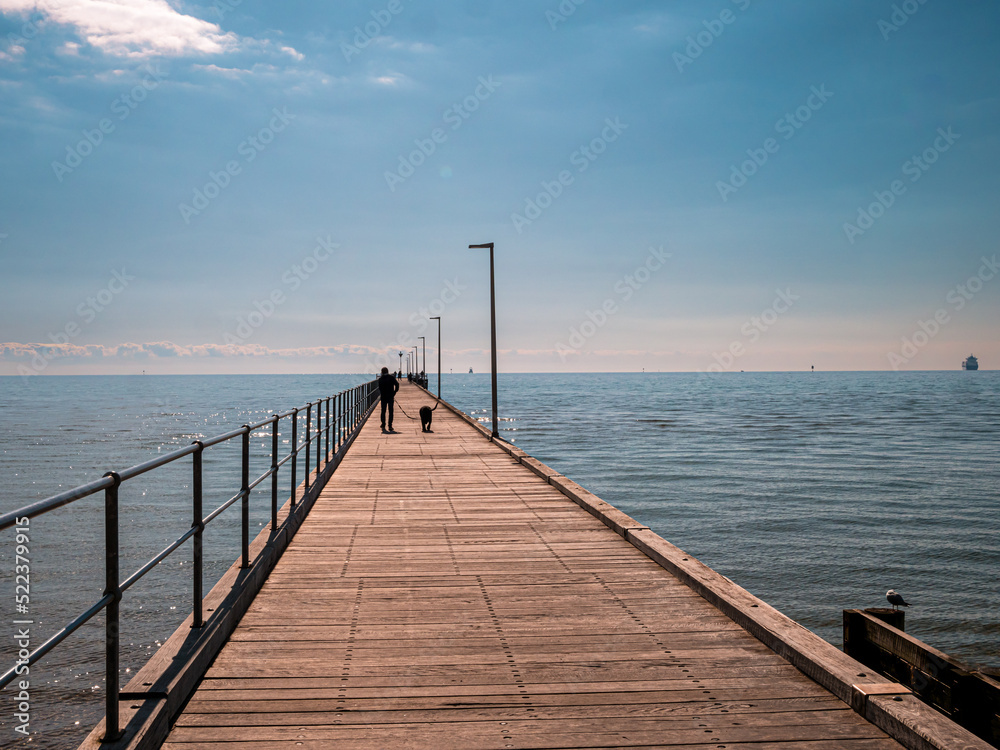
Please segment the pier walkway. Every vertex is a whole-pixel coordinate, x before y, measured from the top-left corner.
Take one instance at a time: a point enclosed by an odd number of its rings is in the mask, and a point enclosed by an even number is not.
[[[162,747],[172,750],[306,748],[368,749],[579,748],[684,747],[691,749],[879,750],[902,747],[854,709],[777,654],[621,534],[660,539],[608,505],[602,521],[545,479],[555,473],[516,451],[511,455],[454,412],[438,408],[430,435],[396,409],[396,434],[381,434],[375,411],[235,631],[204,677]],[[416,387],[403,385],[396,402],[412,415],[432,398]]]

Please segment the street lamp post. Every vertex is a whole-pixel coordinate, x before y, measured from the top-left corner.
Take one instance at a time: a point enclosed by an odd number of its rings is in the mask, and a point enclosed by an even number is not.
[[[404,352],[403,351],[399,351],[400,364],[399,367],[399,372],[402,373],[402,369],[403,365],[402,361]]]
[[[499,438],[498,427],[497,388],[497,356],[496,333],[495,294],[494,253],[494,242],[475,245],[470,245],[469,249],[482,249],[489,248],[490,254],[490,292],[491,314],[491,357],[492,379],[492,416],[493,420],[492,437]]]
[[[432,320],[437,320],[438,324],[438,342],[437,346],[438,368],[438,392],[437,394],[439,401],[441,397],[441,326],[441,317],[439,316],[429,318]]]
[[[417,377],[418,355],[418,348],[415,344],[411,347],[413,351],[412,365],[413,365],[412,371],[415,379]]]
[[[420,372],[423,373],[424,378],[426,378],[426,337],[420,336],[417,338],[422,341],[422,350],[423,368]],[[426,382],[425,385],[426,388]]]

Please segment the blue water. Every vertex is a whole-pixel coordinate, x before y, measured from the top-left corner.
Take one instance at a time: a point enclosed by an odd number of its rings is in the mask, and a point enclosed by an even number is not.
[[[501,434],[839,646],[842,608],[885,606],[884,591],[893,587],[911,601],[906,630],[938,648],[978,665],[1000,667],[1000,374],[984,371],[919,373],[795,373],[500,375]],[[170,377],[0,378],[0,469],[0,510],[8,510],[182,445],[355,385],[361,376]],[[103,561],[100,507],[94,498],[33,523],[32,600],[48,634],[101,595]],[[98,623],[37,666],[39,742],[59,735],[52,747],[71,746],[104,712]],[[124,495],[129,563],[149,557],[190,525],[188,463],[132,481]],[[190,610],[187,557],[152,573],[127,600],[124,669],[136,670]],[[489,421],[489,376],[445,375],[443,397],[482,420]],[[217,577],[239,554],[236,513],[206,539],[210,573]],[[237,454],[220,454],[206,469],[207,494],[221,503],[239,487]],[[10,592],[12,535],[0,540],[2,590]],[[254,529],[268,522],[266,498],[255,499]],[[0,623],[13,618],[13,601],[0,607]],[[261,453],[271,438],[262,432],[254,440]],[[0,715],[0,734],[9,731],[9,716]],[[6,643],[0,652],[8,664],[12,652]]]
[[[896,588],[911,603],[906,630],[956,657],[996,668],[1000,660],[1000,372],[927,372],[923,373],[792,373],[548,375],[505,376],[500,383],[501,434],[832,642],[841,644],[843,608],[886,606],[885,590]],[[443,397],[489,422],[489,379],[485,376],[444,387]]]

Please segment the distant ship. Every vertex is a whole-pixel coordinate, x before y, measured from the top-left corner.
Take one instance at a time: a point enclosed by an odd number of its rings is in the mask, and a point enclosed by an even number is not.
[[[977,359],[974,355],[970,355],[962,364],[962,368],[966,370],[979,370],[979,364]]]
[[[473,374],[473,369],[471,366],[469,369],[469,374]]]

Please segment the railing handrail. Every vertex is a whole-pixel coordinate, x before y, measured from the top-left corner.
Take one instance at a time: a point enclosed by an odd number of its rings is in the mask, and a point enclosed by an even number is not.
[[[36,502],[17,510],[0,515],[0,531],[15,526],[17,520],[23,518],[33,518],[105,489],[113,483],[111,479],[107,477],[102,478]]]
[[[271,511],[272,531],[277,531],[278,471],[291,460],[290,516],[298,511],[296,473],[300,453],[305,449],[305,476],[303,484],[303,501],[320,484],[323,458],[327,466],[361,426],[378,393],[377,381],[371,380],[354,387],[268,418],[191,444],[118,472],[108,472],[101,478],[0,515],[0,530],[25,525],[24,519],[32,519],[104,490],[105,494],[105,528],[106,588],[101,598],[10,669],[0,676],[0,690],[15,679],[22,664],[33,665],[103,609],[108,608],[106,654],[107,716],[106,739],[118,738],[119,662],[118,607],[124,593],[150,571],[189,540],[194,539],[194,588],[193,627],[202,627],[201,607],[203,586],[201,539],[205,526],[238,501],[242,501],[242,567],[249,567],[249,500],[253,490],[272,476]],[[118,489],[126,481],[171,463],[193,454],[192,502],[195,511],[191,527],[122,582],[118,576]],[[207,515],[202,516],[202,456],[206,448],[233,440],[242,437],[242,477],[240,491]],[[253,432],[265,426],[273,428],[270,464],[265,472],[251,482],[249,478],[249,439]],[[277,435],[281,420],[292,416],[292,435],[287,455],[279,460]],[[310,486],[310,454],[313,440],[317,440],[315,480]],[[305,411],[304,440],[298,441],[298,422]],[[316,406],[316,425],[311,424],[311,413]],[[322,403],[327,403],[325,424]],[[331,449],[330,430],[335,432]],[[326,436],[326,449],[323,453],[324,432]]]

